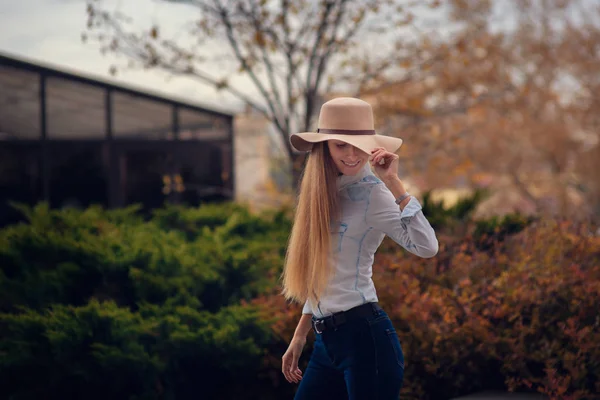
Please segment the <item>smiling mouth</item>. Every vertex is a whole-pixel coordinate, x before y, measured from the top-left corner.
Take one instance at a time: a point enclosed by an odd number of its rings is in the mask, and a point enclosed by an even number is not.
[[[352,167],[353,167],[357,166],[360,162],[360,160],[355,162],[356,163],[349,163],[342,160],[342,163],[347,166]]]

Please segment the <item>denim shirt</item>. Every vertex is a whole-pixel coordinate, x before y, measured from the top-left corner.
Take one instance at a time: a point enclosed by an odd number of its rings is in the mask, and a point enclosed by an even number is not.
[[[372,278],[372,267],[375,253],[386,235],[408,251],[420,257],[427,258],[435,256],[438,251],[438,241],[433,229],[423,213],[421,205],[413,196],[401,212],[396,202],[394,196],[384,183],[375,176],[367,163],[356,176],[339,176],[337,182],[342,213],[341,221],[332,226],[332,237],[334,273],[325,292],[316,305],[307,300],[303,308],[303,314],[312,314],[318,318],[340,311],[344,311],[364,303],[379,301]]]

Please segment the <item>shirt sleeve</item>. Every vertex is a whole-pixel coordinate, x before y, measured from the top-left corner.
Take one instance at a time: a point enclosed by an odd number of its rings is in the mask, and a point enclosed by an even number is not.
[[[302,314],[313,314],[313,313],[309,304],[309,300],[307,300],[304,305],[302,310]]]
[[[434,230],[423,213],[421,204],[415,197],[411,197],[408,203],[402,211],[396,203],[393,194],[382,183],[374,186],[371,192],[366,217],[367,223],[374,228],[381,231],[408,251],[422,258],[432,258],[438,253],[439,244]]]

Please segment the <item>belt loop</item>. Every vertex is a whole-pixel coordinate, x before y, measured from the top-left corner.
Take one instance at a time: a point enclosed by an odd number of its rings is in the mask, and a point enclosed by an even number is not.
[[[371,303],[371,305],[373,312],[374,315],[377,316],[379,315],[379,311],[376,306],[376,303],[372,302],[374,303]]]

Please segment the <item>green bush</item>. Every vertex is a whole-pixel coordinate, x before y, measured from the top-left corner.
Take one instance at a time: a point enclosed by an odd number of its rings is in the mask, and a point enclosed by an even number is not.
[[[75,305],[84,305],[92,298],[114,300],[118,305],[135,309],[143,302],[157,304],[170,303],[200,307],[215,312],[224,306],[238,303],[241,299],[249,300],[269,286],[270,281],[280,268],[289,226],[282,222],[282,217],[277,214],[269,218],[251,215],[247,210],[230,213],[227,219],[219,217],[222,224],[215,225],[216,218],[208,218],[205,211],[172,209],[157,213],[156,220],[145,221],[136,217],[132,209],[129,214],[98,209],[54,211],[40,204],[32,210],[26,210],[30,223],[9,226],[0,233],[0,260],[3,276],[0,286],[0,310],[9,311],[19,305],[39,309],[55,303]],[[188,221],[186,226],[193,227],[194,236],[175,227],[183,225],[179,221]],[[223,206],[228,212],[232,206]],[[162,216],[168,212],[169,218]]]
[[[472,195],[459,199],[455,204],[449,207],[445,206],[443,200],[435,201],[431,192],[427,192],[423,194],[422,203],[423,212],[427,217],[432,226],[437,230],[442,229],[450,230],[471,220],[472,217],[475,212],[477,207],[486,197],[488,193],[484,189],[475,190]]]
[[[0,232],[0,309],[0,354],[4,354],[0,370],[2,394],[14,398],[48,398],[47,394],[79,398],[196,398],[201,392],[209,398],[252,397],[247,392],[264,381],[257,378],[271,332],[252,307],[240,305],[271,288],[280,270],[289,224],[281,212],[260,216],[234,205],[206,206],[198,209],[166,208],[147,221],[135,209],[109,211],[94,207],[84,210],[51,210],[42,203],[31,209],[21,207],[29,222],[7,227]],[[262,398],[261,391],[254,389],[255,398]]]
[[[484,220],[475,221],[475,227],[473,235],[475,241],[480,249],[487,249],[492,247],[495,242],[501,241],[508,236],[515,234],[521,231],[536,220],[534,217],[522,215],[519,212],[502,216],[494,216]]]
[[[27,310],[19,313],[0,315],[0,325],[2,332],[0,368],[0,385],[4,394],[20,399],[67,398],[103,399],[110,398],[150,399],[163,398],[198,398],[200,393],[209,398],[238,398],[249,390],[259,393],[260,382],[250,371],[256,371],[261,367],[264,347],[270,339],[268,327],[257,318],[256,311],[248,307],[230,306],[214,314],[188,307],[147,306],[135,313],[110,301],[101,303],[93,299],[87,305],[79,307],[55,305],[42,312]]]

